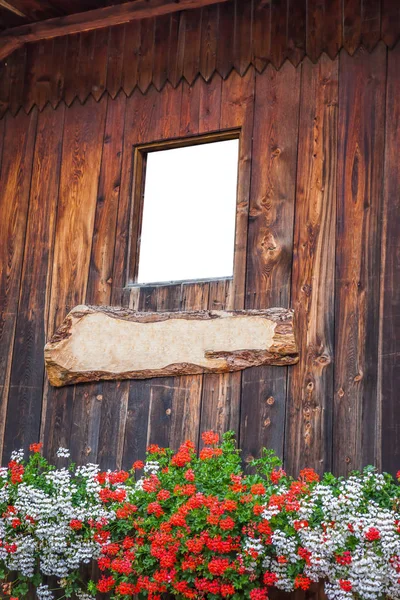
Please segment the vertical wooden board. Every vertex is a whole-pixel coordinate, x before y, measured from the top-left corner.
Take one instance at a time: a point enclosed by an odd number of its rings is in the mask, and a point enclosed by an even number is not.
[[[0,185],[2,180],[1,178],[2,166],[2,160],[4,148],[4,141],[5,127],[6,119],[0,119]]]
[[[189,85],[186,81],[182,81],[182,97],[179,135],[183,137],[198,134],[199,132],[200,95],[202,90],[205,85],[202,79],[198,78],[193,85]]]
[[[306,13],[307,13],[305,0],[289,0],[288,5],[288,13],[289,17],[287,26],[288,30],[287,39],[287,56],[294,66],[297,66],[304,57],[306,50]]]
[[[79,61],[77,83],[77,95],[80,102],[84,103],[91,92],[93,87],[92,78],[92,70],[95,54],[96,31],[88,31],[86,32],[82,32],[80,36],[80,46]]]
[[[377,458],[376,420],[378,415],[377,396],[379,315],[379,279],[376,274],[380,272],[380,235],[382,180],[383,172],[386,48],[380,43],[371,55],[361,48],[352,59],[343,49],[340,55],[339,88],[337,241],[336,250],[335,339],[335,386],[333,443],[335,472],[344,474],[364,464],[373,464]]]
[[[138,79],[138,68],[140,51],[141,35],[141,24],[139,19],[126,24],[125,27],[125,37],[124,58],[122,74],[122,86],[126,94],[130,96],[137,85]]]
[[[288,22],[288,0],[271,0],[271,61],[275,68],[279,69],[287,56],[288,34],[287,26]]]
[[[362,11],[361,34],[361,43],[371,52],[380,39],[381,31],[381,0],[362,0]]]
[[[264,70],[270,59],[271,45],[271,7],[269,3],[266,3],[261,0],[255,0],[254,6],[253,29],[253,34],[252,36],[253,42],[252,63],[257,71],[261,72]]]
[[[99,175],[101,162],[107,102],[105,97],[97,103],[90,97],[84,106],[76,102],[66,112],[65,119],[59,194],[49,316],[49,337],[72,307],[83,302],[86,295]],[[53,459],[58,446],[68,441],[72,423],[73,387],[69,390],[58,390],[50,387],[46,396],[42,423],[42,434],[47,455]]]
[[[119,25],[110,28],[108,47],[108,55],[107,78],[106,88],[112,99],[114,99],[120,90],[122,85],[122,73],[124,61],[125,28],[125,25]]]
[[[77,82],[79,70],[80,39],[80,34],[75,34],[67,36],[66,63],[67,67],[65,71],[64,86],[64,99],[67,106],[70,106],[77,95]]]
[[[15,51],[7,60],[10,70],[10,105],[11,113],[15,116],[22,105],[23,101],[24,87],[24,82],[26,61],[27,49],[25,45],[23,47]]]
[[[256,74],[256,85],[252,173],[248,243],[248,257],[246,291],[246,307],[288,306],[290,293],[290,271],[292,255],[296,164],[297,158],[298,123],[300,83],[300,68],[295,68],[289,63],[285,63],[278,73],[271,65],[262,75]]]
[[[252,54],[253,12],[253,4],[254,0],[238,0],[236,4],[234,43],[234,67],[242,77],[251,64]]]
[[[124,123],[126,96],[121,94],[114,100],[107,98],[107,113],[103,144],[100,175],[92,242],[90,266],[85,300],[87,304],[108,305],[111,299],[112,273],[121,171]],[[111,384],[82,385],[75,387],[72,412],[71,442],[70,446],[72,459],[79,462],[97,462],[99,453],[117,457],[119,441],[118,436],[109,437],[109,425],[111,417],[114,422],[112,430],[117,426],[123,436],[124,423],[118,422],[122,412],[122,404]]]
[[[201,16],[201,10],[191,10],[184,14],[185,34],[185,38],[183,62],[183,76],[189,84],[193,84],[194,81],[199,72],[200,66],[201,27],[202,23]]]
[[[222,82],[221,76],[217,73],[215,73],[211,80],[205,84],[201,82],[199,105],[201,132],[205,133],[217,130],[219,128],[221,108]]]
[[[30,193],[30,201],[26,234],[24,242],[25,247],[18,309],[8,405],[4,451],[5,458],[16,448],[28,449],[29,443],[39,440],[44,370],[43,352],[47,326],[46,322],[52,261],[51,260],[54,237],[58,192],[64,112],[65,107],[61,106],[55,111],[48,105],[38,117],[38,121]]]
[[[352,56],[359,46],[361,38],[361,30],[362,0],[347,0],[343,6],[343,45],[349,54]]]
[[[153,76],[153,83],[158,90],[162,89],[166,82],[168,77],[168,53],[167,49],[169,40],[170,30],[170,15],[165,15],[156,18],[155,24],[154,47]]]
[[[398,408],[398,391],[400,387],[400,241],[399,233],[400,203],[399,189],[400,171],[398,152],[400,140],[400,44],[396,48],[388,52],[386,117],[386,137],[384,183],[384,201],[382,249],[381,304],[381,326],[379,351],[381,412],[382,423],[381,425],[382,469],[393,474],[397,472],[400,461],[400,416]]]
[[[398,25],[400,18],[400,4],[391,0],[381,0],[381,15],[382,13],[381,32],[382,40],[391,48],[394,46],[399,38],[400,31]]]
[[[183,88],[183,81],[177,88],[173,88],[168,81],[167,83],[159,94],[157,117],[154,119],[153,126],[147,141],[150,142],[157,140],[166,140],[176,138],[180,136],[182,100]],[[192,118],[196,119],[195,113]]]
[[[99,395],[99,400],[101,404],[101,412],[97,458],[103,469],[110,469],[121,468],[126,427],[129,389],[129,382],[123,381],[121,382],[105,382],[102,387],[102,391]],[[139,424],[138,430],[140,436],[140,427],[144,424]]]
[[[94,54],[91,66],[91,92],[93,97],[98,101],[103,94],[106,88],[107,71],[108,61],[108,46],[109,32],[108,28],[95,30]]]
[[[292,274],[292,304],[296,317],[296,337],[299,349],[300,360],[299,364],[289,368],[289,375],[285,438],[285,460],[288,471],[295,475],[305,466],[312,467],[320,473],[331,469],[334,338],[335,237],[337,154],[338,58],[333,62],[324,54],[315,66],[307,59],[303,62],[302,74],[296,195],[296,212]]]
[[[66,55],[67,41],[67,36],[64,36],[53,39],[53,55],[52,74],[49,93],[49,99],[51,106],[55,109],[58,105],[64,96],[64,88]]]
[[[142,93],[146,93],[152,81],[153,71],[154,44],[155,26],[155,18],[141,19],[141,38],[139,59],[138,72],[138,85]]]
[[[150,388],[146,381],[135,381],[135,385],[129,386],[129,393],[126,418],[126,425],[123,452],[122,465],[122,469],[130,469],[135,460],[144,460],[146,451],[147,443],[148,422],[150,399]]]
[[[111,300],[115,240],[121,179],[122,157],[124,133],[126,98],[124,94],[119,94],[115,100],[107,99],[107,112],[99,183],[94,224],[88,282],[86,294],[86,302],[90,304],[109,304]]]
[[[202,14],[201,35],[200,58],[200,72],[205,81],[209,81],[216,69],[217,49],[218,23],[218,5],[212,5],[203,8]]]
[[[53,40],[43,40],[34,44],[28,49],[25,74],[23,96],[23,107],[28,113],[35,104],[41,111],[48,101],[50,96],[52,72],[53,54]]]
[[[170,29],[168,49],[168,81],[175,87],[179,82],[182,75],[182,71],[178,69],[183,65],[178,65],[178,52],[182,45],[180,31],[180,13],[174,13],[170,15]]]
[[[221,129],[227,129],[240,128],[239,164],[238,169],[237,200],[236,228],[234,254],[234,273],[233,284],[231,288],[232,296],[228,303],[228,308],[243,308],[245,303],[245,291],[248,225],[249,215],[252,156],[252,135],[254,116],[255,84],[255,70],[251,67],[244,77],[240,77],[237,73],[233,72],[227,81],[223,84],[221,100],[221,118],[220,125]]]
[[[307,21],[306,30],[307,34],[306,45],[306,52],[309,58],[314,62],[318,59],[322,52],[324,47],[323,32],[324,4],[324,0],[309,0],[307,3]]]
[[[69,448],[71,455],[71,460],[80,465],[97,462],[100,422],[102,406],[102,385],[100,384],[82,384],[74,386],[72,394],[71,404],[69,409],[70,415],[70,430],[67,447]]]
[[[325,0],[324,30],[323,34],[324,38],[324,49],[330,58],[335,58],[341,47],[343,42],[343,18],[342,20],[343,12],[343,6],[341,0]]]
[[[235,9],[235,1],[219,5],[219,10],[217,54],[217,70],[223,79],[226,79],[233,67],[234,37]]]
[[[0,62],[0,119],[2,119],[10,105],[10,69],[5,62]]]
[[[249,230],[247,253],[246,308],[265,308],[271,306],[288,307],[290,300],[291,266],[293,246],[293,234],[298,134],[298,118],[300,91],[300,67],[295,68],[287,61],[278,73],[269,65],[262,75],[256,74],[256,80]],[[285,415],[287,369],[271,367],[244,370],[242,377],[242,393],[240,442],[246,456],[257,456],[262,446],[272,447],[282,457]],[[263,419],[253,417],[262,414]]]
[[[3,445],[10,377],[18,304],[25,237],[27,222],[32,165],[37,121],[37,111],[33,110],[29,116],[20,111],[17,116],[13,117],[9,114],[5,117],[4,148],[7,150],[2,158],[0,181],[0,320],[0,447]]]

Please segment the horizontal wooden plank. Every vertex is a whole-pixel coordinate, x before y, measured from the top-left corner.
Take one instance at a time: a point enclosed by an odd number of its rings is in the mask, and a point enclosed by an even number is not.
[[[116,307],[93,307],[81,305],[72,310],[45,347],[45,360],[50,383],[58,387],[72,383],[103,380],[137,379],[206,373],[218,373],[238,371],[250,366],[257,366],[266,364],[283,365],[296,363],[298,359],[293,329],[293,311],[278,308],[262,310],[240,311],[146,312],[138,312]]]

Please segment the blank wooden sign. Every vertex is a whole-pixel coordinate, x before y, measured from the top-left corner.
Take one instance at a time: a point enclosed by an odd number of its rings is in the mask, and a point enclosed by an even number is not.
[[[172,313],[142,313],[115,307],[78,306],[70,312],[61,326],[45,347],[45,362],[50,383],[57,387],[74,383],[104,380],[136,379],[206,373],[218,373],[241,370],[247,367],[263,365],[288,365],[298,363],[298,355],[293,328],[293,312],[287,309],[275,308],[263,310],[219,311],[207,311]]]

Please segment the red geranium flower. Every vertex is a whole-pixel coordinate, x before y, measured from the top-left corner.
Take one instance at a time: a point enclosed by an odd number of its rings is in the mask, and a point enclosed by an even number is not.
[[[218,444],[219,440],[219,434],[213,431],[206,431],[202,433],[202,438],[203,442],[207,445],[213,445]]]
[[[132,469],[137,470],[143,469],[144,465],[144,463],[140,460],[138,460],[134,462],[132,466]]]
[[[368,529],[365,534],[365,538],[369,541],[373,541],[378,540],[381,538],[381,535],[378,529],[372,527]]]
[[[342,590],[349,592],[352,590],[352,585],[350,581],[341,579],[340,581],[339,579],[339,584]]]
[[[295,589],[301,589],[305,591],[308,590],[311,584],[311,580],[307,577],[300,574],[298,575],[297,575],[295,579],[294,584]]]
[[[29,447],[29,449],[31,452],[38,453],[40,452],[43,446],[43,444],[41,443],[32,443]]]
[[[102,577],[97,584],[97,588],[100,592],[105,593],[106,593],[110,592],[113,587],[115,586],[115,582],[114,578],[111,576],[106,578]]]

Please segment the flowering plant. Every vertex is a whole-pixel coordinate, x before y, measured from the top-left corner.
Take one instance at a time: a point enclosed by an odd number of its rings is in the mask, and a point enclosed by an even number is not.
[[[329,600],[400,598],[400,488],[390,475],[377,473],[371,466],[344,479],[326,473],[322,479],[311,469],[303,469],[297,479],[287,476],[274,452],[264,449],[260,459],[253,461],[251,474],[244,474],[232,432],[225,433],[220,444],[217,433],[205,432],[203,436],[204,447],[197,456],[193,443],[186,441],[177,452],[154,445],[149,447],[146,462],[137,461],[130,471],[101,472],[96,465],[55,469],[46,462],[35,444],[28,463],[23,462],[21,453],[14,453],[8,468],[0,471],[0,576],[3,580],[3,593],[14,598],[26,595],[28,582],[35,585],[40,599],[51,598],[51,591],[46,585],[46,576],[55,575],[67,597],[74,593],[83,598],[103,592],[118,600],[137,594],[150,600],[159,600],[162,594],[169,593],[180,599],[247,598],[251,600],[266,600],[272,587],[287,591],[307,588],[323,579]],[[79,566],[95,560],[101,573],[97,581],[89,581],[85,592],[79,579]]]
[[[38,598],[46,600],[53,596],[44,582],[47,576],[56,576],[67,594],[78,592],[81,596],[86,594],[79,586],[79,567],[89,563],[99,555],[101,545],[90,526],[91,521],[108,522],[115,514],[106,507],[99,497],[101,487],[97,479],[99,469],[95,464],[76,468],[72,463],[66,468],[56,469],[47,462],[40,453],[42,444],[31,444],[32,455],[26,464],[23,460],[23,450],[13,452],[8,468],[0,468],[0,578],[3,582],[2,591],[13,598],[25,596],[28,592],[30,583],[36,587]],[[57,453],[58,458],[69,458],[68,450],[60,448]],[[11,577],[12,583],[7,581]]]
[[[102,499],[115,510],[116,518],[105,527],[108,537],[103,545],[98,563],[104,573],[97,585],[99,592],[111,592],[116,599],[137,593],[156,600],[165,592],[187,599],[220,597],[238,599],[243,596],[255,600],[266,600],[270,586],[283,590],[308,589],[313,582],[325,580],[325,590],[330,600],[349,599],[354,596],[371,600],[387,595],[393,598],[400,598],[400,542],[399,489],[390,476],[378,474],[370,467],[345,479],[326,474],[321,481],[313,469],[304,469],[297,480],[287,476],[273,452],[264,450],[260,459],[253,462],[255,473],[244,476],[232,432],[225,434],[221,446],[214,432],[207,432],[202,436],[206,446],[197,458],[193,444],[185,442],[176,453],[156,446],[150,446],[146,464],[136,463],[133,468],[145,470],[138,482],[126,479],[124,503],[113,497],[117,488],[106,473],[102,475]]]

